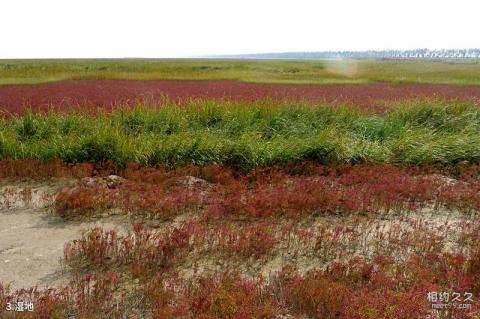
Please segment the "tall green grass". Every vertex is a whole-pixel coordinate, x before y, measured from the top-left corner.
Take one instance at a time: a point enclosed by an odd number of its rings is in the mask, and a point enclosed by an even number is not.
[[[406,103],[398,105],[381,114],[371,114],[354,107],[309,106],[298,104],[269,105],[205,101],[193,101],[181,107],[168,102],[152,107],[141,106],[93,115],[84,113],[27,113],[20,117],[13,117],[0,120],[0,158],[31,158],[45,160],[60,158],[69,162],[95,161],[112,161],[122,166],[129,162],[137,162],[143,165],[165,164],[171,166],[190,164],[202,165],[216,163],[222,163],[239,169],[246,170],[261,166],[310,160],[326,163],[338,162],[347,163],[366,161],[402,164],[454,164],[461,161],[480,162],[480,108],[469,104],[451,103],[441,101]]]

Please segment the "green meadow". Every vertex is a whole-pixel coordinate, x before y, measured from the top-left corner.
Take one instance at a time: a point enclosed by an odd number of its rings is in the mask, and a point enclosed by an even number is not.
[[[0,85],[11,84],[29,84],[51,82],[66,80],[107,79],[142,80],[235,80],[247,82],[319,84],[359,83],[378,82],[413,83],[476,84],[480,84],[480,63],[475,60],[449,61],[421,60],[373,60],[367,59],[349,60],[255,60],[165,59],[111,59],[107,60],[94,59],[90,60],[0,60]]]

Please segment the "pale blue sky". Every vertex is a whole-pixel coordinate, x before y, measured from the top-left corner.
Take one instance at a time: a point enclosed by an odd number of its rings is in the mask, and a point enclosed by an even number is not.
[[[467,48],[480,47],[478,16],[480,5],[477,1],[458,0],[454,1],[405,0],[401,1],[348,0],[328,1],[265,1],[257,0],[229,1],[205,0],[149,1],[143,0],[127,1],[85,0],[81,1],[53,0],[1,0],[0,5],[0,58],[95,57],[179,57],[204,55],[269,52],[343,50],[433,48]]]

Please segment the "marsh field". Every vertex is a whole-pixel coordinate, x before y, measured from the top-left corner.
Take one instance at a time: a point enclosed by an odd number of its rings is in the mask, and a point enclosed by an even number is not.
[[[479,318],[480,308],[480,63],[476,60],[311,60],[121,60],[0,60],[0,318],[335,318],[350,319]]]

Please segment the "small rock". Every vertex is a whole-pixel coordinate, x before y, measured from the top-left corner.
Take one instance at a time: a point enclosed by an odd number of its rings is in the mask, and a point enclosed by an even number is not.
[[[440,181],[441,183],[448,186],[456,184],[458,182],[456,179],[448,177],[443,175],[437,174],[433,174],[428,177],[431,179]]]
[[[82,179],[81,182],[84,186],[90,187],[101,186],[111,188],[116,188],[125,181],[125,179],[119,176],[115,175],[110,175],[102,178],[100,177],[87,177]]]
[[[179,185],[177,186],[182,186],[190,188],[199,188],[208,187],[210,184],[205,180],[192,176],[183,176],[185,177],[180,177],[175,180],[175,184]]]
[[[97,183],[97,178],[90,177],[86,177],[82,179],[81,182],[84,186],[91,187],[95,186]]]
[[[110,175],[104,178],[104,179],[109,189],[110,188],[116,188],[120,185],[125,181],[125,179],[119,176],[115,175]]]

